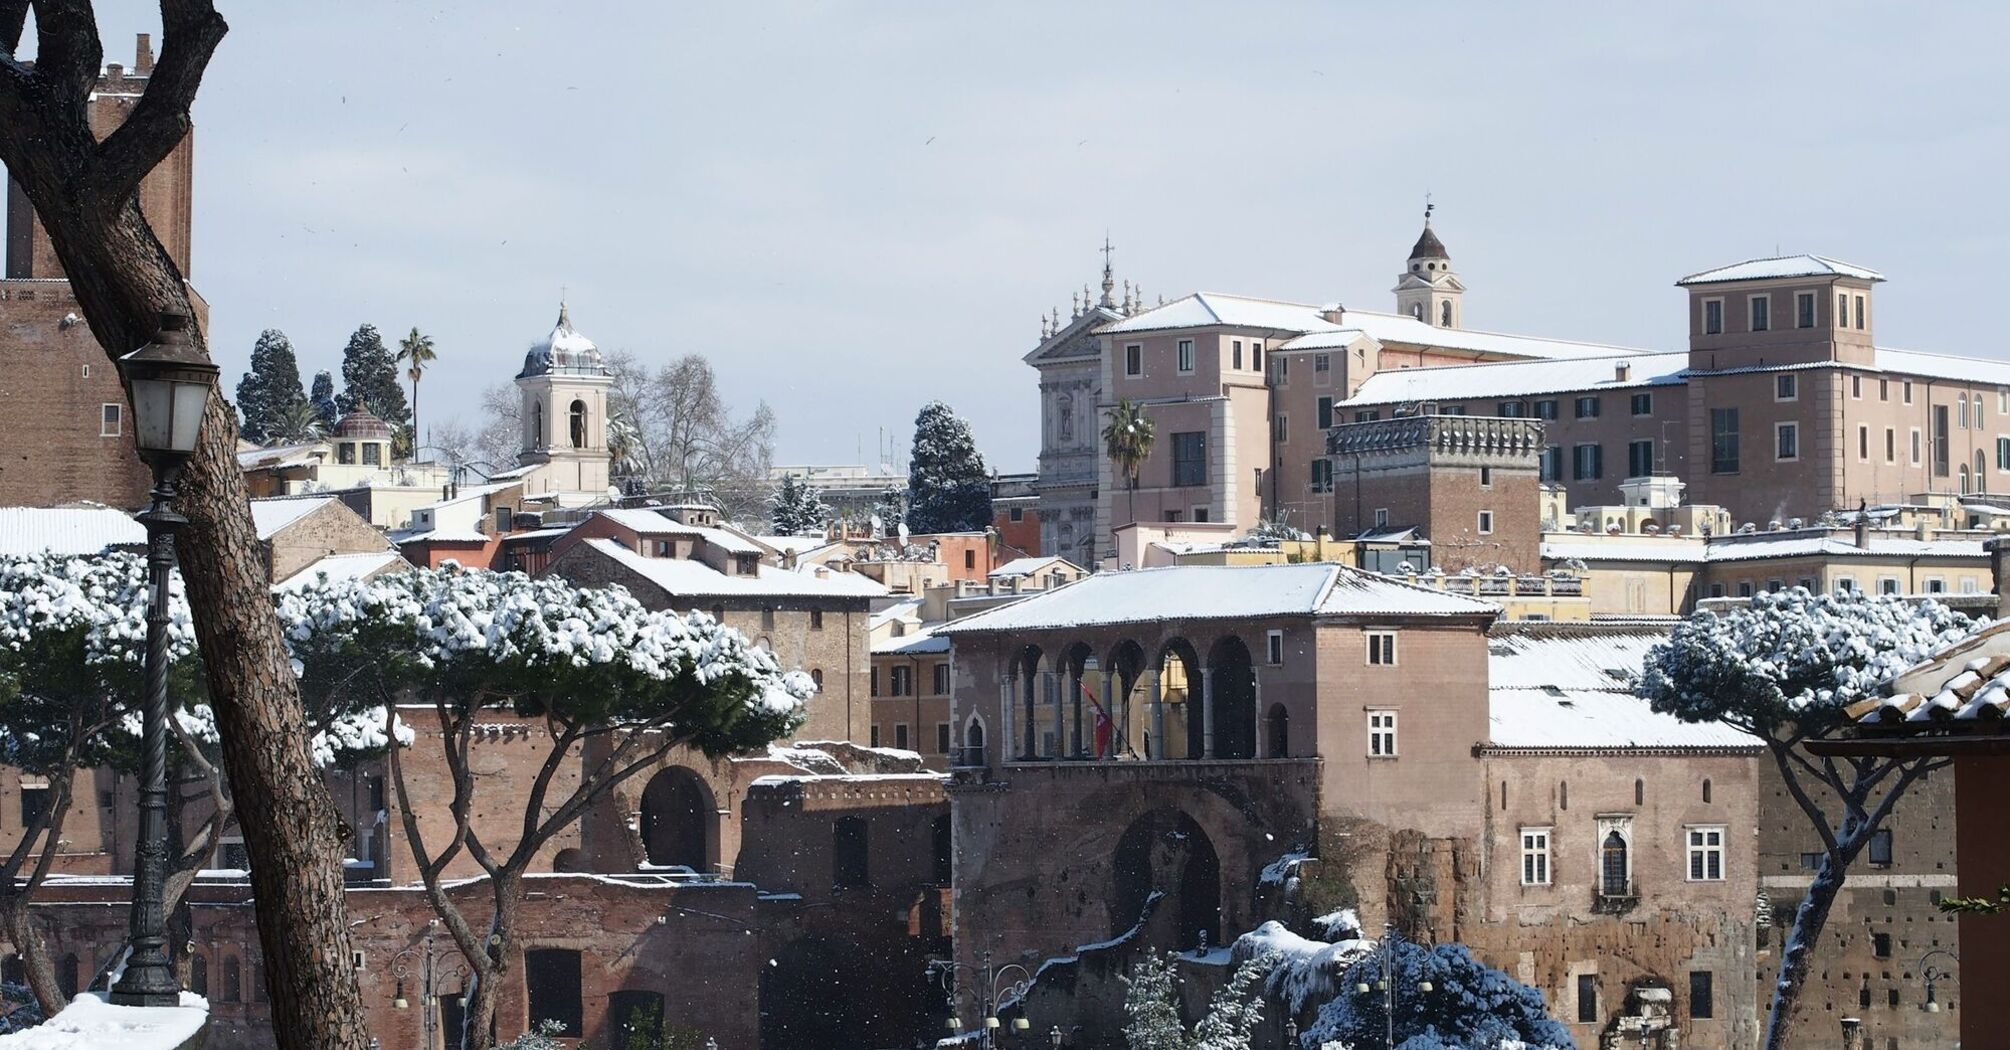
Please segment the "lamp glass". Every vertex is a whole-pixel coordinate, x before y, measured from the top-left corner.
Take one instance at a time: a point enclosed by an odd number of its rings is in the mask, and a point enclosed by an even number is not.
[[[984,1026],[988,1029],[998,1029],[1001,1025],[999,1018],[994,1016],[984,1018]]]
[[[133,408],[136,446],[144,450],[172,450],[172,418],[174,407],[174,384],[166,380],[134,378],[130,383]]]
[[[1426,980],[1418,982],[1418,988],[1420,992],[1428,993],[1434,990],[1432,982]]]
[[[209,384],[181,380],[173,383],[173,407],[170,440],[175,451],[193,452],[196,447],[205,405],[210,391]]]
[[[1024,1017],[1014,1018],[1012,1025],[1014,1030],[1022,1032],[1030,1030],[1030,1020]]]
[[[1356,994],[1366,994],[1370,989],[1369,983],[1364,982],[1357,982],[1355,988]]]
[[[945,1024],[945,1028],[952,1031],[959,1029],[962,1026],[959,1018],[953,1016],[946,1019]]]
[[[400,995],[394,999],[392,1004],[394,1009],[401,1010],[409,1009],[409,1002],[404,996]]]

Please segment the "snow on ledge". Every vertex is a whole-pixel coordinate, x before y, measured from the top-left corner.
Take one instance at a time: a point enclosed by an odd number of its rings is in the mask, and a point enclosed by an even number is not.
[[[100,1050],[115,1047],[119,1050],[176,1050],[197,1037],[206,1023],[208,1004],[203,997],[187,992],[181,993],[180,1007],[136,1007],[111,1005],[101,993],[86,992],[73,999],[62,1012],[38,1026],[0,1037],[0,1050]]]

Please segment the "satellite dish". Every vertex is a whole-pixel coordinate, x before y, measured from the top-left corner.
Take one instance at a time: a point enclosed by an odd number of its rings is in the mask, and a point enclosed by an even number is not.
[[[904,520],[898,523],[897,533],[900,545],[905,548],[909,543],[910,534],[909,529]]]

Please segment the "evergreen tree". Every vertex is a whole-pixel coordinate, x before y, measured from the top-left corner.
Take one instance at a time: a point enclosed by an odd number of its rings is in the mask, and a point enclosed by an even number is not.
[[[907,524],[914,533],[981,531],[989,525],[991,517],[989,477],[981,456],[977,451],[969,425],[938,400],[925,406],[918,415],[910,462]]]
[[[347,414],[364,407],[395,428],[407,427],[411,420],[406,398],[400,383],[396,361],[374,325],[364,323],[352,334],[343,352],[342,371],[344,390],[337,400],[340,411]]]
[[[1128,1022],[1123,1032],[1129,1050],[1249,1050],[1253,1032],[1263,1018],[1262,983],[1282,959],[1279,954],[1271,953],[1244,960],[1214,996],[1205,1013],[1189,1032],[1181,1015],[1175,955],[1146,954],[1122,979],[1127,987],[1125,1006]]]
[[[898,534],[900,525],[907,519],[907,494],[895,486],[890,485],[876,498],[872,513],[880,518],[884,532],[889,535]]]
[[[258,338],[251,355],[250,368],[237,385],[237,406],[242,417],[241,435],[248,440],[263,443],[276,437],[283,428],[279,422],[294,412],[296,406],[306,401],[295,354],[286,335],[277,329],[266,329]]]
[[[782,536],[810,535],[819,532],[829,516],[829,509],[814,490],[794,474],[785,475],[770,501],[770,514],[775,534]]]
[[[324,370],[316,373],[314,377],[309,400],[320,421],[321,427],[324,432],[331,430],[339,418],[340,412],[335,395],[332,374]]]

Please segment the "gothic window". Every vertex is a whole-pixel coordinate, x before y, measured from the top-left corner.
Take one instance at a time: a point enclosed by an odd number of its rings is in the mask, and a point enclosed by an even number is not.
[[[1450,301],[1443,301],[1440,307],[1440,325],[1443,327],[1452,327],[1452,305]]]
[[[587,410],[583,400],[574,400],[570,407],[570,434],[572,448],[587,448]]]

